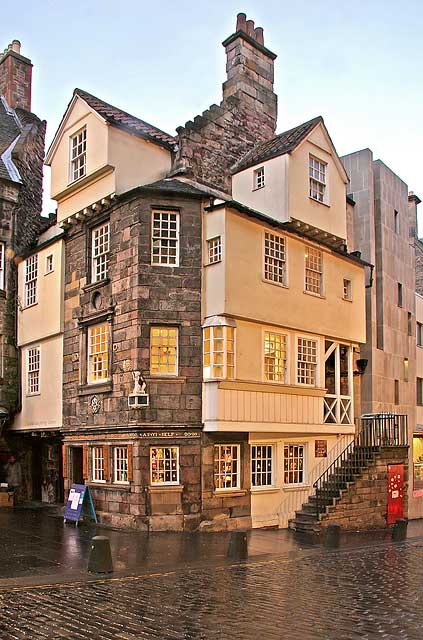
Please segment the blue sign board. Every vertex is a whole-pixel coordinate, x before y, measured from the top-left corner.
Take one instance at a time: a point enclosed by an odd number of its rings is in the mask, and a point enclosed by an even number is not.
[[[89,487],[85,485],[76,484],[72,484],[64,513],[64,522],[73,521],[77,524],[81,518],[90,515],[93,519],[97,523],[97,519]]]

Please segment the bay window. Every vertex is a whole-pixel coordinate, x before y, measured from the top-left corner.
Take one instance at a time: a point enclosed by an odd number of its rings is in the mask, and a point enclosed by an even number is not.
[[[226,324],[215,324],[208,326],[204,326],[203,333],[203,370],[204,378],[209,379],[217,378],[222,379],[232,379],[235,375],[235,328]]]

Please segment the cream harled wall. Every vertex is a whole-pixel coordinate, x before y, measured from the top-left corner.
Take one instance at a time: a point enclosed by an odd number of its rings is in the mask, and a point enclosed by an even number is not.
[[[349,391],[353,405],[353,350],[366,340],[365,311],[365,270],[363,265],[305,237],[264,221],[237,208],[222,204],[207,211],[204,217],[204,250],[203,307],[205,326],[226,322],[235,329],[235,371],[233,379],[204,380],[203,413],[205,428],[218,441],[220,432],[225,441],[247,431],[251,454],[259,445],[272,445],[272,484],[264,487],[250,486],[253,526],[288,526],[288,521],[307,499],[314,482],[343,450],[355,435],[353,410],[348,420],[325,421],[326,375],[325,352],[334,343],[349,347]],[[258,164],[233,176],[233,200],[283,223],[294,218],[342,239],[347,237],[346,179],[324,129],[319,125],[295,151]],[[265,332],[286,335],[286,383],[268,382],[265,375]],[[264,246],[266,233],[283,236],[285,244],[286,281],[284,285],[269,282],[264,276]],[[297,350],[299,337],[315,341],[317,345],[316,381],[312,386],[297,384]],[[323,262],[323,295],[314,295],[305,291],[305,256],[311,247],[321,251]],[[309,198],[309,158],[311,154],[327,164],[326,203],[319,203]],[[300,446],[304,455],[303,482],[291,485],[286,482],[286,456],[290,445]],[[222,260],[208,265],[207,241],[221,237]],[[254,169],[265,166],[265,187],[254,190]],[[351,283],[351,301],[344,298],[344,278]],[[322,457],[318,447],[323,441],[327,455]]]
[[[35,253],[38,257],[37,294],[36,303],[25,307],[25,283],[26,259],[18,265],[18,293],[19,297],[18,320],[18,344],[21,355],[21,384],[22,408],[15,418],[13,429],[27,431],[57,429],[62,426],[62,386],[63,364],[63,329],[64,241],[60,237]],[[40,358],[39,375],[39,392],[31,394],[28,388],[28,349],[39,349]],[[50,270],[51,264],[51,255],[53,270]]]
[[[323,124],[319,124],[305,140],[291,154],[285,154],[243,170],[233,176],[233,198],[242,204],[266,214],[279,221],[284,222],[292,218],[296,219],[346,240],[347,234],[345,209],[347,176],[331,144]],[[310,156],[318,159],[326,165],[326,178],[325,203],[320,203],[310,198],[308,165]],[[265,187],[261,189],[253,189],[254,171],[260,167],[264,167],[265,175]]]
[[[166,149],[125,131],[109,125],[78,96],[74,101],[57,135],[54,145],[49,153],[48,162],[51,166],[51,197],[58,202],[58,222],[61,222],[73,214],[114,193],[120,194],[138,186],[159,180],[169,172],[171,165],[171,154]],[[86,127],[86,175],[75,181],[70,180],[70,138]]]

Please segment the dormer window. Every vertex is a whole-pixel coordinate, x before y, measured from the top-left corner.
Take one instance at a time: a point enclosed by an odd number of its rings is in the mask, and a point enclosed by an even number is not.
[[[70,181],[73,182],[86,175],[86,140],[87,136],[85,127],[76,134],[70,138]]]
[[[309,194],[311,198],[320,202],[326,202],[326,176],[327,164],[311,156],[309,158],[309,174],[310,190]]]
[[[253,189],[259,189],[264,187],[265,185],[265,171],[264,166],[254,170]]]

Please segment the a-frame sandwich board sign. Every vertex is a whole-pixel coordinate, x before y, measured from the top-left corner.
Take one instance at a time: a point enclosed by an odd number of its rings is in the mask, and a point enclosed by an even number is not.
[[[71,521],[75,522],[77,527],[81,517],[84,519],[91,517],[97,524],[97,518],[91,494],[88,485],[72,484],[65,509],[64,516],[64,523]]]

